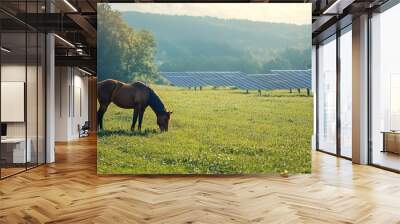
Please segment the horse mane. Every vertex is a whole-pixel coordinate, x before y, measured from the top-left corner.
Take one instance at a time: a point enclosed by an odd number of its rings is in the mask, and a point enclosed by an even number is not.
[[[149,105],[156,114],[157,115],[165,114],[166,112],[165,106],[164,105],[159,96],[149,87],[148,86],[149,90],[149,101],[148,103]]]

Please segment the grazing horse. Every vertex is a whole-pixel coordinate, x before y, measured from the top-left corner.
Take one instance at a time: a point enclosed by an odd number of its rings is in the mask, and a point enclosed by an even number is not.
[[[108,79],[98,83],[97,88],[97,95],[100,106],[97,113],[98,125],[103,130],[103,117],[110,103],[112,102],[120,108],[129,109],[134,109],[131,130],[134,131],[137,119],[139,118],[138,130],[141,131],[143,115],[148,105],[153,110],[157,117],[157,123],[161,131],[168,131],[168,125],[172,112],[167,111],[159,96],[149,87],[141,82],[135,82],[131,84],[128,84],[115,80]]]

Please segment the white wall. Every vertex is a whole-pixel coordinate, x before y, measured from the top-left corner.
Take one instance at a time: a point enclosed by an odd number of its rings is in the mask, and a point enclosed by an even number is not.
[[[55,138],[56,141],[70,141],[79,138],[78,125],[83,125],[85,121],[88,121],[88,78],[81,72],[78,69],[70,67],[56,67],[56,75],[55,108],[55,123],[56,127]]]
[[[69,114],[68,110],[69,106],[68,102],[69,98],[68,94],[68,90],[70,82],[70,77],[66,74],[68,74],[68,67],[56,67],[55,70],[55,128],[55,141],[68,141],[68,134],[69,130],[68,121]]]

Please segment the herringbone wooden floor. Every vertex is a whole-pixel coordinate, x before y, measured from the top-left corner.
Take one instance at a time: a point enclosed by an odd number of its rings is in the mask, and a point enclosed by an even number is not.
[[[77,142],[57,145],[57,163],[43,166],[19,175],[0,181],[0,223],[179,223],[374,223],[400,223],[400,175],[381,170],[373,167],[353,165],[348,161],[313,151],[313,175],[295,175],[288,178],[276,176],[201,176],[180,177],[174,176],[143,177],[133,176],[96,176],[96,141],[94,137]]]

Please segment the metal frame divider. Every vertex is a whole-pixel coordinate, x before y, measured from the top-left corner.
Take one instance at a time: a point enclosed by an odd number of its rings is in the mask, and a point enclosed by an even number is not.
[[[2,54],[0,49],[0,124],[2,124],[1,119],[1,89],[2,73],[2,62],[1,64],[2,60]],[[1,158],[2,147],[0,143],[0,181],[2,178],[2,164],[1,159],[2,157]],[[2,23],[0,23],[0,47],[2,47],[2,31],[1,33],[2,27]]]
[[[27,163],[28,159],[27,150],[28,145],[27,136],[28,129],[27,112],[27,91],[28,71],[28,27],[26,23],[25,24],[25,75],[24,102],[24,112],[25,132],[25,170],[29,169],[28,168]],[[27,4],[27,0],[25,2],[25,21],[27,21],[27,8],[28,10]]]
[[[372,78],[371,74],[372,68],[371,62],[372,50],[372,37],[371,28],[372,12],[368,11],[367,40],[368,49],[367,58],[367,67],[368,65],[367,74],[367,80],[368,86],[367,93],[368,91],[367,100],[367,106],[368,110],[367,112],[368,122],[367,126],[368,132],[368,159],[367,163],[370,165],[373,164],[372,137],[372,101],[371,103],[372,98],[371,93],[372,95],[371,89],[372,91]]]
[[[36,32],[36,76],[36,105],[37,103],[36,112],[36,168],[39,164],[39,32]],[[37,0],[36,3],[36,11],[39,12],[39,1]],[[40,19],[37,19],[37,23],[38,21]]]
[[[341,95],[340,89],[341,81],[341,67],[340,60],[341,62],[340,48],[340,44],[341,30],[337,28],[336,35],[336,152],[337,156],[341,157],[341,110],[340,106],[341,100],[340,94]]]
[[[316,145],[315,146],[317,151],[319,148],[319,62],[318,64],[319,58],[319,44],[317,44],[315,49],[316,53],[314,54],[316,54],[315,61],[316,59],[315,66],[316,64],[315,72],[316,76],[315,79],[316,83],[314,97],[316,97],[315,101],[316,105],[315,115],[316,123],[316,137],[315,141]]]

